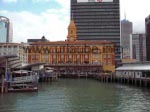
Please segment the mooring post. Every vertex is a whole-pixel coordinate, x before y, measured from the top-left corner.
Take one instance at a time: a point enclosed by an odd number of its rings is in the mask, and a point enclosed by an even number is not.
[[[134,78],[132,76],[132,85],[134,85]]]
[[[134,85],[137,86],[137,80],[138,79],[134,78]]]
[[[129,80],[130,80],[128,76],[127,81],[128,86],[129,84]]]
[[[4,75],[2,73],[2,80],[1,89],[1,93],[4,93]]]
[[[145,87],[147,87],[147,75],[145,73],[145,78],[144,79],[145,83]]]
[[[142,82],[140,78],[140,88],[142,86]]]
[[[110,77],[110,81],[112,84],[112,73]]]

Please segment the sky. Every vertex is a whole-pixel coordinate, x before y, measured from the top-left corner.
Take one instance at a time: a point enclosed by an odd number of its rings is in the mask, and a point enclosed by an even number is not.
[[[30,38],[35,39],[39,39],[44,35],[48,40],[52,41],[56,41],[65,40],[67,36],[67,30],[70,20],[70,0],[0,0],[0,16],[5,16],[9,18],[13,24],[13,42],[25,42]],[[145,33],[145,18],[150,14],[150,10],[149,3],[150,5],[150,0],[120,0],[120,6],[121,20],[125,18],[125,14],[127,19],[132,22],[133,22],[133,32],[136,33]]]

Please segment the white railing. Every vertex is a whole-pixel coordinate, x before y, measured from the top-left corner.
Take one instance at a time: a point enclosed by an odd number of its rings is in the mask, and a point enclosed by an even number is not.
[[[30,75],[32,76],[27,76],[17,77],[13,78],[13,82],[17,83],[22,82],[29,82],[34,81],[35,77],[34,75]]]

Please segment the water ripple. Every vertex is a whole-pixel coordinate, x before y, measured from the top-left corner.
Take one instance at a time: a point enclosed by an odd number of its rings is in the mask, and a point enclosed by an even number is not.
[[[62,79],[57,82],[51,83],[41,83],[39,87],[40,88],[38,92],[28,93],[20,93],[0,94],[0,112],[149,112],[150,108],[150,90],[146,89],[143,89],[132,87],[122,85],[110,84],[104,84],[97,81],[91,80],[77,79],[79,80],[71,79]]]

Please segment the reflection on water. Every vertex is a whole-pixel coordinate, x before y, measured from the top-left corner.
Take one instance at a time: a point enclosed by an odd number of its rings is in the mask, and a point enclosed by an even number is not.
[[[0,94],[0,112],[148,112],[150,109],[150,90],[140,90],[142,89],[132,87],[113,84],[104,84],[94,80],[78,79],[62,79],[57,82],[49,83],[41,83],[39,86],[39,90],[38,92],[28,93],[18,93]]]

